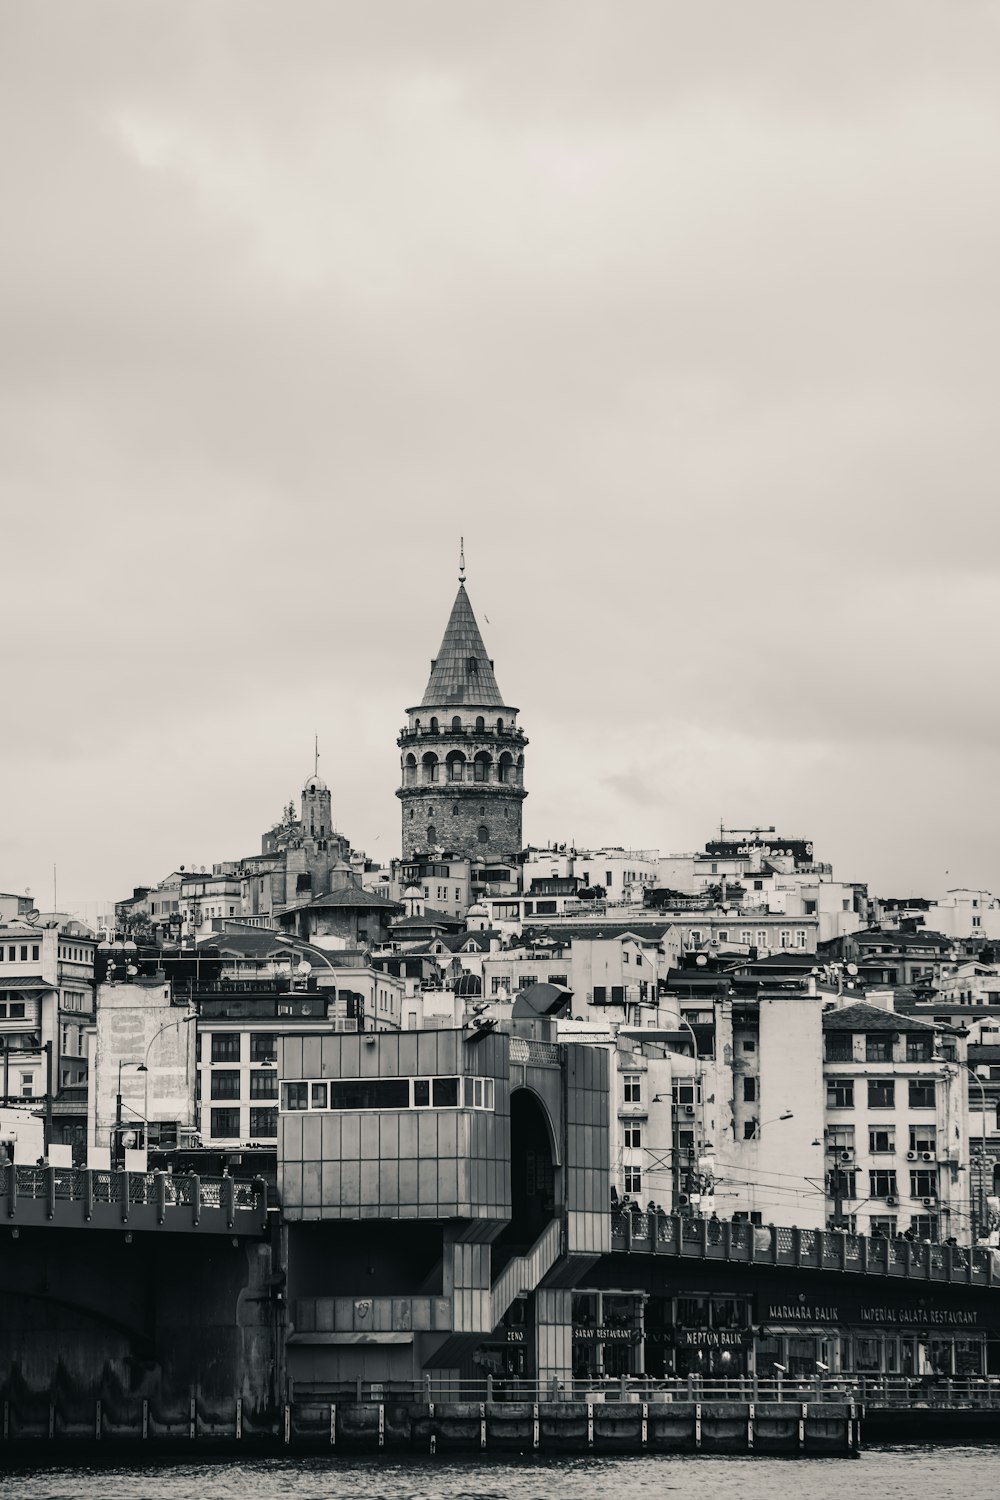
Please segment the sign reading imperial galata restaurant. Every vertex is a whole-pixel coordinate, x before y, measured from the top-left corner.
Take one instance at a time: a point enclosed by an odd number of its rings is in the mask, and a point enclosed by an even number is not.
[[[940,1308],[916,1305],[906,1305],[897,1307],[863,1303],[851,1306],[810,1304],[797,1302],[793,1304],[767,1304],[766,1319],[772,1322],[793,1322],[827,1324],[868,1324],[882,1326],[941,1327],[980,1327],[981,1320],[979,1310]]]

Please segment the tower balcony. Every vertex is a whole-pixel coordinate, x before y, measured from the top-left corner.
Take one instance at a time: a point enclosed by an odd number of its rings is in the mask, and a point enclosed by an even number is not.
[[[482,729],[471,726],[457,727],[440,725],[434,728],[421,724],[419,728],[403,727],[398,734],[397,743],[400,747],[441,739],[460,744],[473,741],[502,741],[508,744],[522,747],[528,743],[528,738],[518,726],[499,728],[486,722]]]

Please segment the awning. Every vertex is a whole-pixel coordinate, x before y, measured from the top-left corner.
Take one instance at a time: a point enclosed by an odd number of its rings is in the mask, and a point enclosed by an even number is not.
[[[791,1325],[768,1325],[760,1329],[760,1334],[767,1337],[774,1336],[828,1337],[837,1336],[840,1330],[841,1324],[817,1325],[793,1324]]]
[[[58,985],[43,980],[39,978],[22,978],[15,976],[0,976],[0,990],[8,991],[13,990],[27,993],[52,992],[58,990]]]
[[[288,1344],[299,1345],[404,1345],[413,1343],[413,1332],[310,1332],[306,1331],[293,1333],[287,1340]]]

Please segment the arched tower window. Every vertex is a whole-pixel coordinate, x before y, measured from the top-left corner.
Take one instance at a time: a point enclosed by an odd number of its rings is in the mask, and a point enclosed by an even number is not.
[[[490,836],[488,826],[484,824],[479,826],[477,833],[478,841],[482,844],[488,843]]]
[[[504,730],[504,722],[502,718],[498,718],[496,728],[498,734],[502,734]]]
[[[488,782],[491,778],[492,758],[488,751],[481,751],[476,754],[474,761],[474,781],[479,782]]]
[[[513,779],[513,756],[508,752],[504,752],[499,758],[497,766],[497,780],[502,783],[510,783]]]
[[[476,718],[475,725],[476,733],[481,734],[485,732],[485,718],[481,715]]]
[[[412,752],[407,754],[404,761],[404,785],[413,785],[417,779],[417,761],[415,756]]]
[[[461,732],[462,728],[462,721],[460,716],[456,715],[452,717],[451,726],[453,732]]]
[[[436,716],[432,716],[429,727],[432,733],[437,733],[439,730],[439,722]]]
[[[427,826],[427,839],[429,847],[437,843],[437,831],[435,825],[432,824]]]
[[[426,752],[422,758],[423,772],[423,780],[430,783],[437,782],[439,778],[439,766],[438,757],[432,752]]]
[[[448,777],[449,781],[464,781],[466,758],[462,751],[452,750],[447,757]]]
[[[516,781],[518,785],[523,784],[523,778],[524,758],[523,754],[518,756],[516,764]]]

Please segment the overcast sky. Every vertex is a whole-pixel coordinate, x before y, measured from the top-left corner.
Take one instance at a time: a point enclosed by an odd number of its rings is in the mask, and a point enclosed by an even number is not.
[[[49,906],[56,862],[61,907],[117,898],[177,867],[247,855],[310,770],[315,731],[340,828],[376,858],[399,852],[397,729],[422,691],[456,591],[458,536],[465,533],[470,593],[504,693],[528,732],[526,838],[690,850],[725,822],[810,837],[839,874],[889,894],[1000,882],[996,689],[1000,299],[1000,6],[987,0],[656,0],[621,4],[294,0],[104,4],[0,0],[0,450],[3,679],[0,886]]]

